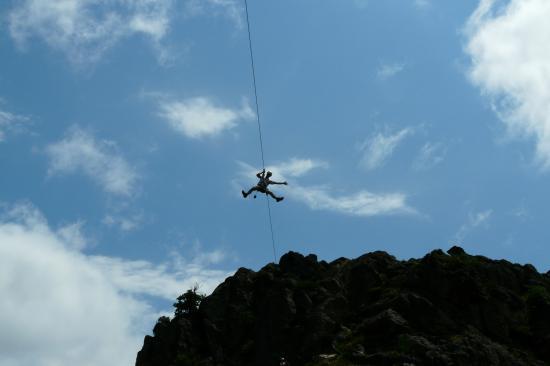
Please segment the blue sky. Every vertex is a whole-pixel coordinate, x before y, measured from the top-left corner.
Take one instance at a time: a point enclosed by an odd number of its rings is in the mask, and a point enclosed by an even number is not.
[[[170,311],[173,298],[197,282],[206,293],[240,266],[258,269],[273,259],[265,198],[244,200],[239,191],[254,184],[261,162],[243,2],[235,0],[58,0],[4,1],[0,6],[0,212],[0,291],[0,365],[71,365],[84,357],[92,365],[131,364],[144,336],[159,315]],[[461,245],[469,252],[534,265],[541,271],[549,270],[546,225],[550,211],[547,192],[550,163],[550,54],[548,50],[550,5],[544,0],[475,0],[461,1],[399,0],[249,1],[266,164],[276,178],[290,183],[273,189],[286,200],[271,204],[277,255],[292,250],[330,260],[343,256],[352,257],[382,249],[402,259],[421,256],[433,249]],[[29,311],[53,323],[29,321]],[[59,318],[67,319],[66,327],[54,327]]]

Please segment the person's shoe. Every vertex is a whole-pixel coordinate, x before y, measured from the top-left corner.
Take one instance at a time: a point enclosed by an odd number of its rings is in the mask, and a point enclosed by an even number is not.
[[[243,190],[241,191],[244,198],[248,197],[247,196],[247,193]]]
[[[277,200],[275,201],[279,202],[283,200],[285,198],[283,197],[279,197],[275,199]]]

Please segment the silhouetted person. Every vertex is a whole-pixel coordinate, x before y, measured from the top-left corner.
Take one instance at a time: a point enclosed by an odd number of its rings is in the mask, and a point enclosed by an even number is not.
[[[269,170],[267,173],[264,169],[256,175],[258,177],[259,181],[256,186],[252,187],[248,192],[242,191],[243,198],[246,198],[250,194],[255,191],[269,195],[273,198],[278,202],[284,199],[284,197],[278,197],[273,194],[268,188],[269,184],[283,185],[287,185],[287,182],[279,182],[271,181],[270,178],[272,174]]]

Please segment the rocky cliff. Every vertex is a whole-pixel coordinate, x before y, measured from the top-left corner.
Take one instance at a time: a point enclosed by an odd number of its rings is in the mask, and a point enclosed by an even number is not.
[[[550,274],[539,274],[534,267],[469,255],[460,248],[454,246],[446,253],[438,249],[419,259],[400,261],[385,252],[369,253],[355,259],[340,258],[330,263],[318,261],[315,255],[304,256],[293,252],[286,253],[277,264],[269,264],[257,272],[241,268],[204,299],[197,312],[177,316],[173,319],[161,318],[154,328],[152,336],[146,336],[142,350],[138,353],[136,366],[184,366],[188,365],[259,366],[279,365],[279,357],[284,355],[292,366],[314,365],[550,365]]]

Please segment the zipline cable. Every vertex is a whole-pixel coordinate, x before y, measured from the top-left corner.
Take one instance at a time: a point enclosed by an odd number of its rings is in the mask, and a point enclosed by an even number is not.
[[[274,262],[275,263],[277,262],[277,258],[275,244],[274,233],[273,229],[271,212],[270,207],[270,203],[269,199],[266,194],[266,199],[268,210],[269,220],[271,233],[272,245],[273,250]]]
[[[265,169],[264,151],[260,119],[258,98],[256,77],[255,68],[252,45],[250,25],[248,7],[247,0],[244,0],[245,4],[246,17],[247,23],[248,36],[249,44],[249,48],[251,63],[253,82],[255,97],[256,114],[257,118],[259,136],[261,156],[262,162],[262,168]]]
[[[253,54],[251,34],[249,16],[247,0],[244,0],[245,6],[246,17],[248,34],[250,56],[254,90],[256,111],[257,120],[259,137],[261,157],[262,163],[262,167],[265,171],[265,164],[263,142],[261,127],[259,108],[257,87],[256,78],[254,59]],[[266,199],[268,211],[269,220],[271,235],[274,261],[276,264],[277,259],[275,243],[271,212],[269,199],[266,194]]]

